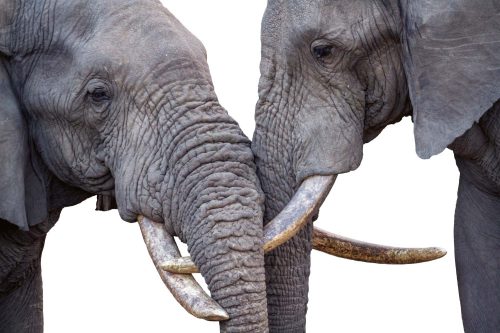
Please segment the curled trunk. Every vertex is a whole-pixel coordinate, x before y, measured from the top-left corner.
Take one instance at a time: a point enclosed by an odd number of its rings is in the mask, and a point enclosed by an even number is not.
[[[226,188],[218,191],[208,186],[197,199],[200,207],[195,214],[188,239],[188,245],[189,251],[206,281],[213,298],[227,311],[230,319],[225,322],[221,322],[221,329],[225,332],[267,332],[266,293],[264,263],[264,254],[262,248],[262,226],[260,209],[255,209],[260,200],[256,192],[240,189],[235,192],[233,188]],[[219,175],[218,183],[227,181],[234,182],[238,179],[233,175]],[[218,201],[212,201],[214,197],[219,197]]]
[[[218,104],[215,98],[209,95],[200,102],[185,101],[178,105],[171,105],[168,115],[161,110],[159,115],[151,119],[155,124],[143,125],[144,130],[131,146],[144,145],[150,150],[140,154],[130,150],[117,165],[117,199],[120,212],[127,220],[142,215],[155,222],[163,222],[165,232],[171,236],[176,236],[188,244],[188,250],[206,282],[213,298],[227,313],[229,320],[221,322],[221,332],[268,332],[267,319],[263,242],[263,197],[256,174],[250,142],[243,134],[237,125]],[[158,137],[147,128],[169,128],[164,137]],[[190,92],[201,95],[206,86],[192,86]],[[208,315],[203,318],[211,320],[224,318]]]

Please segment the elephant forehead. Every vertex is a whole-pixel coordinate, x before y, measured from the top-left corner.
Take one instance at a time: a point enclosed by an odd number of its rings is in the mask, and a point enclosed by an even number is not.
[[[320,17],[319,1],[310,1],[312,2],[292,0],[293,1],[269,1],[269,3],[264,16],[262,28],[264,36],[268,35],[278,39],[289,37],[291,33],[294,33],[299,30],[304,31],[313,30],[317,30],[317,22]]]
[[[361,22],[372,16],[367,15],[367,9],[374,7],[368,1],[346,0],[318,0],[314,1],[298,0],[292,0],[290,1],[270,1],[265,14],[263,22],[263,37],[273,39],[277,41],[283,39],[300,42],[308,38],[316,38],[321,37],[327,34],[332,34],[341,37],[350,33],[353,25]]]
[[[78,51],[81,56],[80,61],[84,64],[100,64],[114,68],[125,68],[130,72],[142,73],[159,64],[171,63],[181,60],[191,64],[195,68],[206,68],[206,59],[204,47],[171,13],[159,4],[144,5],[144,1],[113,1],[120,2],[121,6],[113,8],[106,4],[101,10],[99,18],[95,25],[91,34],[82,38],[82,42],[77,44]]]

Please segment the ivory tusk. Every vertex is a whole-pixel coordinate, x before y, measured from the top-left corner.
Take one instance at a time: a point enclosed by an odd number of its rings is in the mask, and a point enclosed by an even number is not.
[[[315,227],[313,237],[313,249],[335,256],[347,259],[371,263],[388,264],[410,264],[426,262],[438,259],[446,255],[446,250],[434,247],[426,248],[400,248],[367,243],[344,237],[325,231]],[[190,274],[199,272],[196,266],[189,257],[183,257],[170,260],[161,264],[161,268],[167,271],[174,273]]]
[[[264,251],[269,252],[293,237],[312,217],[316,213],[328,194],[336,179],[336,174],[329,176],[313,176],[305,179],[302,183],[297,191],[285,208],[270,222],[264,228]]]
[[[367,243],[343,237],[320,229],[315,227],[313,235],[313,249],[329,254],[347,259],[372,263],[391,264],[409,264],[426,262],[441,258],[448,253],[443,249],[434,247],[426,248],[400,248]]]
[[[264,251],[268,252],[282,244],[297,234],[298,231],[311,219],[312,215],[316,213],[331,189],[336,179],[336,175],[330,176],[313,176],[305,179],[302,183],[297,191],[285,208],[271,221],[264,227]],[[175,273],[194,273],[198,272],[196,265],[188,258],[174,258],[164,262],[160,266],[165,270]]]
[[[164,262],[159,265],[163,270],[174,273],[183,274],[188,274],[199,273],[198,267],[195,264],[191,259],[191,257],[182,257],[176,258]]]
[[[209,296],[205,293],[201,287],[191,275],[187,274],[174,274],[164,271],[160,266],[161,263],[181,256],[172,236],[167,233],[162,224],[156,223],[140,215],[138,219],[141,231],[149,253],[157,270],[165,284],[178,302],[190,313],[196,317],[211,321],[222,321],[230,319],[227,312],[221,307]]]
[[[300,187],[286,207],[270,222],[264,228],[264,249],[266,253],[271,251],[291,238],[310,220],[320,207],[335,182],[336,175],[330,176],[312,176],[303,181]],[[434,260],[442,257],[446,254],[445,250],[437,248],[398,248],[367,243],[343,237],[315,228],[313,236],[313,248],[320,251],[336,256],[348,259],[373,263],[400,264],[407,264],[424,262]],[[172,273],[197,273],[198,269],[188,256],[184,258],[173,258],[161,264],[161,268]]]

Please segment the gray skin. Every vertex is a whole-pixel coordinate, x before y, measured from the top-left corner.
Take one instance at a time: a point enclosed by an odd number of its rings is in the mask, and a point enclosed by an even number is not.
[[[259,185],[249,141],[218,102],[210,76],[204,48],[159,2],[146,0],[70,1],[0,0],[0,332],[41,332],[43,328],[40,258],[46,234],[56,221],[62,208],[76,204],[95,194],[115,198],[121,218],[133,223],[139,214],[164,224],[169,233],[188,243],[189,252],[201,271],[215,300],[227,311],[231,319],[221,324],[221,332],[267,332],[264,256],[262,246],[263,195]]]
[[[282,210],[302,181],[308,176],[341,174],[356,169],[361,163],[363,144],[373,139],[389,124],[397,122],[404,116],[413,116],[417,154],[426,159],[449,146],[454,151],[460,172],[460,182],[455,220],[456,265],[465,332],[497,332],[500,324],[500,177],[500,47],[500,3],[492,1],[452,1],[316,0],[269,0],[262,24],[262,53],[259,98],[256,109],[256,129],[252,146],[256,159],[258,173],[266,198],[264,219],[266,223]],[[295,237],[265,257],[268,300],[269,326],[271,332],[304,332],[308,298],[312,221]]]

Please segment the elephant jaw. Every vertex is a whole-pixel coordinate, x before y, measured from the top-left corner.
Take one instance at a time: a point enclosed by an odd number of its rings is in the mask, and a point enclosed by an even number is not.
[[[306,178],[285,208],[271,221],[264,227],[264,252],[269,252],[290,239],[306,224],[310,221],[317,212],[333,186],[337,175],[313,176]],[[313,239],[313,248],[331,255],[347,259],[372,263],[395,264],[408,264],[419,263],[434,260],[442,257],[446,254],[445,250],[436,247],[424,248],[400,248],[363,242],[341,236],[314,228]],[[163,270],[173,273],[195,273],[199,270],[189,258],[172,258],[159,265]]]

